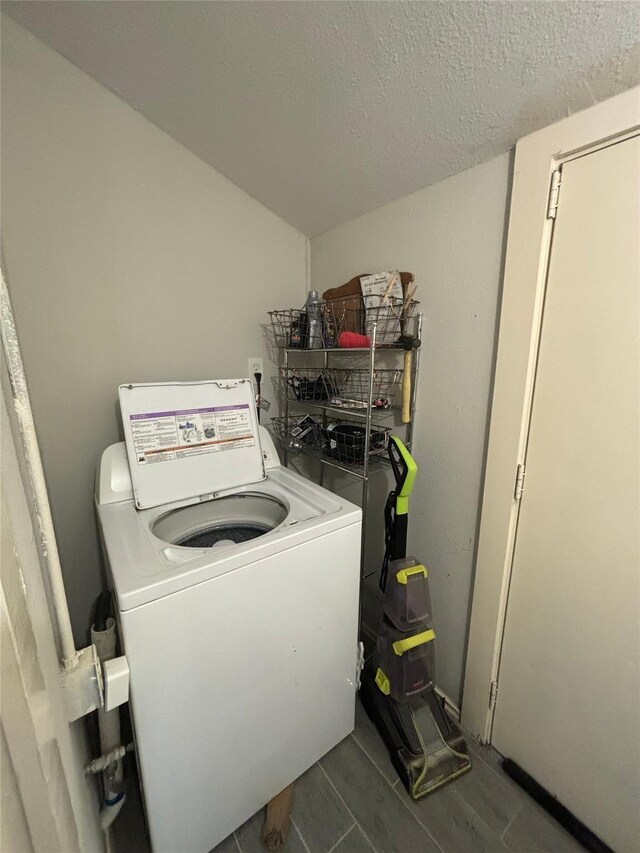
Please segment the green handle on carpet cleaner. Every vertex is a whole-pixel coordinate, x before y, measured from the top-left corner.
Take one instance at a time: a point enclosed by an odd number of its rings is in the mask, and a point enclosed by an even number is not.
[[[396,446],[405,464],[407,471],[401,491],[396,497],[396,504],[395,511],[397,515],[404,515],[408,514],[409,504],[409,498],[413,491],[418,469],[417,464],[404,444],[397,436],[393,435],[390,438]]]
[[[385,695],[389,695],[391,689],[390,682],[388,678],[384,672],[378,667],[375,678],[375,682],[381,692]]]
[[[435,632],[432,628],[428,630],[401,640],[396,641],[391,645],[396,655],[400,656],[406,652],[421,645],[434,640],[436,636]]]
[[[396,577],[397,582],[404,585],[408,584],[408,578],[415,575],[419,575],[423,577],[428,577],[428,571],[424,565],[419,565],[402,569],[397,572]]]

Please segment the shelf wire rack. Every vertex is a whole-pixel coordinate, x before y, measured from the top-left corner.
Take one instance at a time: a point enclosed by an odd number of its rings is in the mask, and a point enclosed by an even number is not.
[[[398,339],[400,334],[422,337],[422,314],[415,310],[419,303],[413,300],[386,304],[372,310],[369,303],[366,309],[360,296],[327,301],[322,308],[322,348],[301,346],[309,341],[302,333],[308,318],[300,308],[269,312],[275,341],[282,351],[282,366],[276,382],[284,417],[271,418],[270,431],[283,452],[284,465],[296,455],[315,458],[320,462],[319,483],[324,485],[325,469],[333,468],[359,479],[362,485],[361,575],[371,570],[372,565],[367,553],[368,508],[369,482],[374,472],[382,477],[391,469],[386,451],[391,428],[378,425],[382,417],[389,423],[387,412],[374,406],[377,400],[387,400],[394,415],[393,431],[401,430],[406,447],[412,451],[420,357],[420,349],[416,349],[409,360]],[[400,403],[408,390],[409,396],[410,421],[399,424],[396,417]],[[360,346],[338,346],[341,334],[350,331],[367,335],[363,339],[349,341]],[[358,427],[350,439],[335,432],[338,425]],[[337,400],[344,399],[365,407],[349,409],[335,404]],[[405,382],[405,367],[410,361],[410,384]],[[287,383],[293,377],[307,380],[309,384]],[[292,406],[301,408],[295,415]],[[312,411],[304,416],[302,408]]]
[[[372,463],[381,466],[386,465],[386,459],[384,455],[388,445],[390,428],[371,424],[367,435],[367,428],[360,422],[340,417],[339,421],[324,423],[309,415],[299,416],[289,415],[271,418],[269,429],[277,443],[290,454],[299,453],[331,463],[344,470],[349,470],[353,473],[359,473],[364,470],[365,462],[369,468]]]
[[[305,403],[325,408],[339,409],[348,412],[365,412],[370,406],[369,400],[371,394],[371,409],[381,411],[398,408],[400,404],[402,369],[375,368],[372,375],[368,368],[348,368],[286,367],[280,369],[278,380],[281,392],[292,402]]]
[[[375,336],[375,347],[392,347],[398,345],[398,340],[403,333],[406,325],[414,317],[418,301],[390,297],[380,298],[380,303],[375,305],[365,304],[361,296],[353,296],[325,301],[320,307],[322,335],[314,341],[323,347],[309,347],[308,317],[303,309],[281,309],[268,312],[270,317],[276,346],[280,348],[303,349],[324,349],[345,348],[343,333],[356,333],[365,337],[360,346],[370,347]]]

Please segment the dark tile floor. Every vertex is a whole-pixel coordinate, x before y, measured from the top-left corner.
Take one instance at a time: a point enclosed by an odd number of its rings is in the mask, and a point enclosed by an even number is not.
[[[500,769],[498,752],[471,742],[473,771],[418,803],[411,800],[399,782],[379,735],[358,703],[355,731],[296,782],[290,835],[285,849],[286,853],[445,853],[577,853],[583,848],[521,791]],[[146,853],[149,849],[141,818],[140,807],[133,796],[114,827],[114,850],[118,853]],[[259,838],[263,815],[261,810],[215,849],[214,853],[263,853]],[[190,851],[187,838],[183,853]]]

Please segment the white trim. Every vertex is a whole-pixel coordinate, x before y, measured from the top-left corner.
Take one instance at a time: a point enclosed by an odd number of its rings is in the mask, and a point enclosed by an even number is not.
[[[305,299],[308,292],[312,289],[311,278],[311,242],[310,238],[305,238]]]
[[[56,626],[63,666],[68,669],[75,667],[78,661],[65,591],[63,577],[36,432],[16,328],[4,272],[0,268],[0,335],[9,378],[14,412],[21,439],[35,531],[43,564],[46,570],[53,608],[52,616]]]
[[[622,140],[640,129],[640,86],[626,92],[521,139],[516,148],[496,369],[478,550],[461,719],[464,728],[482,742],[490,742],[493,711],[490,707],[491,684],[497,679],[519,505],[513,496],[517,466],[524,462],[530,410],[534,381],[548,257],[553,220],[546,217],[551,174],[562,162],[580,156],[595,148]]]
[[[36,853],[55,851],[103,851],[104,841],[98,818],[98,806],[94,782],[86,779],[83,768],[89,758],[83,723],[68,724],[46,588],[37,549],[38,538],[29,511],[27,486],[22,476],[24,459],[19,458],[20,450],[17,425],[12,421],[13,409],[6,406],[8,376],[3,368],[0,387],[1,506],[0,639],[1,650],[0,661],[2,746],[6,753],[16,781],[16,792]]]
[[[435,691],[436,695],[444,702],[444,709],[448,716],[458,722],[460,721],[460,709],[456,703],[445,693],[436,686]]]

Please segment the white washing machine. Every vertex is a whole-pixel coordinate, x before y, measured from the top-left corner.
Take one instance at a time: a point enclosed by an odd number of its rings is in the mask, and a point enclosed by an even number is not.
[[[97,510],[110,581],[115,597],[123,647],[130,669],[130,696],[137,754],[152,845],[155,853],[206,853],[353,730],[358,658],[357,631],[360,560],[361,509],[281,466],[269,435],[257,422],[250,380],[221,381],[121,386],[119,393],[126,442],[105,449],[95,482]]]

